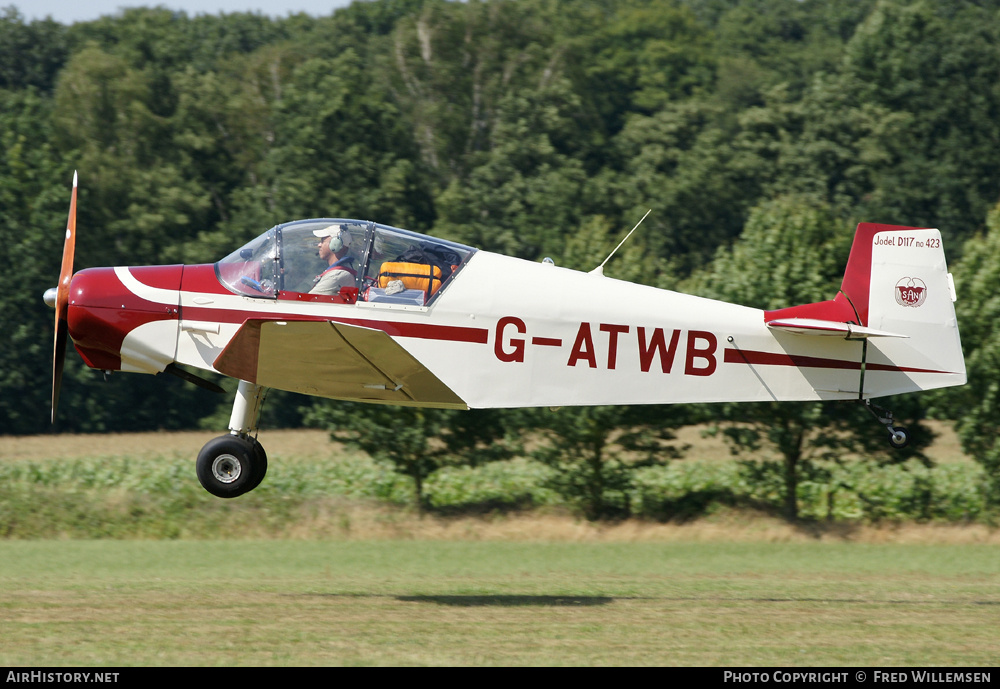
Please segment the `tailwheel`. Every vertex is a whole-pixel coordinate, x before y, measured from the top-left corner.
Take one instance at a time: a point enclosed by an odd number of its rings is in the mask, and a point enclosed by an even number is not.
[[[262,449],[256,450],[254,444],[260,447],[256,441],[234,435],[229,435],[216,438],[208,442],[199,453],[196,464],[196,470],[199,481],[208,492],[220,498],[232,498],[240,496],[257,486],[263,478],[266,467],[266,457]]]
[[[907,429],[898,426],[890,429],[889,435],[888,437],[890,445],[895,449],[902,449],[909,445],[909,437]]]
[[[893,413],[889,410],[874,404],[869,399],[864,401],[866,407],[879,422],[885,426],[888,431],[888,439],[890,446],[897,450],[901,450],[909,445],[910,437],[906,428],[893,425]]]

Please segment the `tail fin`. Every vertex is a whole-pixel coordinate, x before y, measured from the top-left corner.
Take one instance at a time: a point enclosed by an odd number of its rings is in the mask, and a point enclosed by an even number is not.
[[[818,334],[842,334],[851,339],[864,339],[862,397],[868,398],[965,384],[966,372],[954,306],[955,290],[946,263],[939,230],[868,223],[860,223],[857,229],[840,292],[834,300],[766,312],[765,321],[773,328]]]

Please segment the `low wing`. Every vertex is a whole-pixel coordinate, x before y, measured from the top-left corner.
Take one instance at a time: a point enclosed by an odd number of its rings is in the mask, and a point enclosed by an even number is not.
[[[786,318],[767,321],[766,325],[770,328],[796,334],[823,336],[835,336],[847,339],[858,339],[872,337],[906,338],[910,336],[875,329],[850,323],[808,318]]]
[[[336,399],[429,407],[467,409],[467,404],[422,364],[383,331],[329,321],[248,319],[213,364],[223,374],[267,387]]]

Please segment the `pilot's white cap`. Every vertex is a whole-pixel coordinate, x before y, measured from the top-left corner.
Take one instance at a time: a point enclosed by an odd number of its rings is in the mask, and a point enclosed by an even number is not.
[[[332,224],[324,228],[312,231],[316,237],[322,238],[326,237],[339,238],[344,247],[350,246],[352,238],[350,232],[344,229],[341,224]]]

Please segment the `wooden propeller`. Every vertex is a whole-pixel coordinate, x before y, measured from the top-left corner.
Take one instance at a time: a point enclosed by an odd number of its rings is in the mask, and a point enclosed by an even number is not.
[[[75,249],[77,192],[78,182],[77,173],[74,172],[72,192],[58,285],[56,289],[53,358],[53,370],[51,408],[51,423],[55,421],[68,340],[68,324],[67,317],[70,283],[72,278]]]

